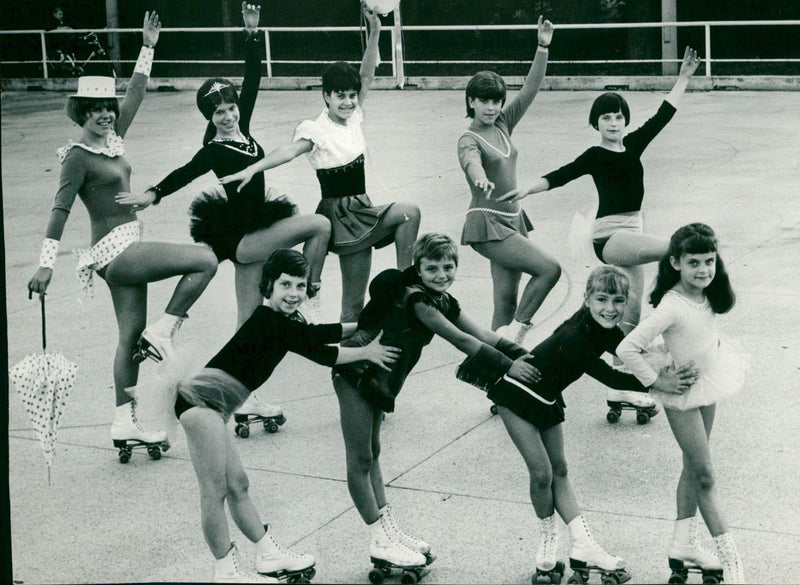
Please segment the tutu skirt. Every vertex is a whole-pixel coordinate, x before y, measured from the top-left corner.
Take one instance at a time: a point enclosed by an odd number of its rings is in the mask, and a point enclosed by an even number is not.
[[[195,198],[190,207],[190,234],[195,241],[209,245],[219,260],[231,259],[235,261],[235,256],[238,245],[244,235],[269,227],[277,221],[291,217],[297,213],[297,207],[285,196],[277,196],[271,189],[267,190],[264,200],[259,202],[243,201],[231,202],[220,188],[202,194]]]
[[[222,370],[214,368],[204,368],[187,380],[180,382],[177,386],[177,391],[180,397],[193,406],[206,407],[219,412],[225,422],[229,420],[236,409],[243,404],[250,394],[250,390],[242,384],[239,380]]]
[[[491,241],[502,241],[518,233],[526,237],[534,228],[525,211],[521,209],[517,212],[499,212],[495,210],[487,210],[475,209],[468,210],[462,232],[461,244],[466,245]]]
[[[379,248],[389,245],[394,241],[395,227],[385,227],[384,222],[385,216],[391,207],[393,203],[375,207],[366,194],[350,196],[323,198],[317,206],[316,212],[328,218],[331,224],[331,237],[329,243],[329,250],[335,254],[344,255],[355,253],[372,247]]]
[[[568,235],[568,242],[570,253],[572,260],[581,264],[592,265],[597,263],[598,259],[593,248],[592,232],[594,221],[593,214],[589,213],[585,215],[577,211],[573,216]]]
[[[683,411],[717,403],[735,394],[743,387],[748,368],[748,354],[744,351],[739,341],[721,338],[716,360],[701,373],[698,379],[689,390],[679,395],[659,392],[651,388],[650,395],[665,407]],[[657,371],[673,362],[664,345],[645,353],[645,360]]]

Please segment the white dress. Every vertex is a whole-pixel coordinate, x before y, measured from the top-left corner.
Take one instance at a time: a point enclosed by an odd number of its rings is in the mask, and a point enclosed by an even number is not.
[[[747,360],[738,343],[728,340],[721,340],[717,330],[715,316],[707,299],[698,304],[675,291],[671,290],[666,292],[659,304],[618,346],[616,354],[644,386],[651,386],[658,376],[658,372],[649,362],[665,361],[650,358],[646,355],[651,345],[658,336],[662,336],[670,357],[669,362],[679,366],[693,361],[700,374],[698,379],[689,390],[680,395],[651,390],[651,394],[667,408],[686,410],[715,403],[726,397],[735,393],[743,386],[747,368]]]

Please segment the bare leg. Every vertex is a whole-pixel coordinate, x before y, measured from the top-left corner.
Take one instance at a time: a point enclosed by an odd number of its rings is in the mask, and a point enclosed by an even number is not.
[[[696,482],[694,476],[690,472],[690,463],[685,455],[683,455],[683,467],[676,493],[676,499],[677,519],[689,518],[695,516],[697,509],[697,500],[696,495],[699,487]],[[715,408],[701,408],[700,411],[705,429],[706,437],[710,439],[710,435],[712,430],[715,414]]]
[[[256,262],[248,264],[242,264],[238,263],[234,263],[235,273],[235,289],[237,305],[237,324],[236,329],[238,330],[247,319],[252,315],[256,308],[263,303],[263,298],[259,287],[262,276],[263,268],[263,262]]]
[[[548,455],[553,471],[553,495],[555,507],[565,524],[568,524],[581,513],[579,506],[568,476],[567,465],[564,449],[564,443],[562,425],[560,424],[541,432],[541,438]]]
[[[416,241],[421,219],[421,214],[419,209],[416,205],[407,203],[394,203],[384,217],[383,226],[397,226],[395,232],[395,240],[397,268],[402,271],[413,264],[413,247]]]
[[[225,432],[227,458],[226,478],[227,484],[227,503],[232,518],[241,532],[252,542],[258,542],[265,534],[264,526],[249,494],[249,479],[242,465],[239,454],[232,435]]]
[[[493,287],[493,298],[494,304],[491,329],[495,330],[510,323],[514,318],[517,311],[517,301],[520,281],[522,273],[518,271],[508,268],[496,262],[492,261],[490,265]]]
[[[705,422],[706,417],[701,414],[701,410],[713,410],[715,405],[684,411],[672,409],[665,409],[670,426],[686,460],[689,464],[687,472],[692,478],[696,486],[696,503],[712,536],[716,536],[728,532],[727,522],[722,512],[716,488]]]
[[[379,467],[376,475],[371,472],[378,465],[377,456],[373,451],[373,442],[376,435],[372,428],[379,415],[373,407],[368,404],[348,382],[339,376],[334,376],[333,381],[339,403],[341,426],[346,449],[347,475],[348,486],[352,500],[365,523],[371,524],[379,518],[379,507],[387,502],[381,484],[380,489],[381,502],[378,502],[374,480],[381,479]]]
[[[473,244],[474,249],[492,262],[507,269],[506,274],[498,271],[498,277],[505,278],[509,271],[529,274],[531,277],[524,289],[515,313],[512,317],[522,322],[529,322],[548,294],[560,278],[561,268],[557,261],[527,238],[519,234],[515,234],[504,240],[478,243]],[[509,324],[512,319],[507,317],[508,305],[502,311],[494,310],[502,319],[509,319],[502,322],[496,322],[493,316],[493,328]],[[493,281],[496,288],[498,284],[493,269]]]
[[[641,315],[641,310],[644,293],[644,266],[640,265],[633,265],[622,268],[630,275],[630,282],[628,302],[625,308],[620,327],[626,335],[632,331],[640,321]]]
[[[366,292],[371,270],[372,249],[368,248],[355,253],[339,256],[340,266],[342,277],[342,303],[341,322],[356,322],[364,305]]]
[[[132,356],[140,336],[146,325],[147,305],[147,284],[125,286],[108,284],[115,312],[118,328],[118,342],[115,354],[113,371],[116,401],[116,407],[131,402],[132,397],[126,392],[126,388],[135,387],[138,380],[139,364],[133,361]]]

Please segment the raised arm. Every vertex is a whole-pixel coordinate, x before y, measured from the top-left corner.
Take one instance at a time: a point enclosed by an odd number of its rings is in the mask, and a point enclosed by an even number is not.
[[[240,119],[239,123],[240,129],[245,135],[249,135],[251,119],[260,86],[262,61],[261,59],[263,50],[258,33],[258,26],[260,18],[260,6],[242,2],[242,14],[247,36],[245,43],[245,70],[239,100]]]
[[[676,108],[677,108],[686,89],[690,78],[698,68],[700,60],[695,50],[687,45],[684,55],[678,77],[674,86],[666,100]]]
[[[375,70],[378,64],[379,56],[379,40],[381,27],[381,23],[378,16],[375,12],[368,9],[362,3],[362,12],[368,24],[368,35],[366,48],[362,60],[359,71],[362,84],[358,97],[359,106],[363,108],[364,104],[372,82],[375,76]]]
[[[151,71],[154,53],[154,48],[158,41],[161,25],[158,15],[155,11],[145,13],[142,32],[143,38],[143,45],[141,49],[124,97],[120,105],[120,114],[115,126],[115,131],[120,137],[124,137],[134,118],[145,96],[147,82]]]

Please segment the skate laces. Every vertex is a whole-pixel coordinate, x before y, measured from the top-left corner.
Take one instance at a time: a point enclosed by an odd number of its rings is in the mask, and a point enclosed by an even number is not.
[[[422,542],[422,539],[401,529],[394,516],[391,506],[387,504],[384,513],[388,523],[393,530],[403,539],[413,542],[415,546]],[[406,542],[400,542],[408,547]]]
[[[281,554],[281,555],[290,557],[296,559],[301,559],[306,555],[284,547],[277,542],[273,537],[271,533],[267,527],[265,535],[269,540],[273,547],[273,551]]]
[[[136,414],[136,401],[135,399],[130,402],[131,406],[130,411],[131,416],[131,420],[133,424],[139,431],[146,432],[146,430],[142,427],[138,418]]]

